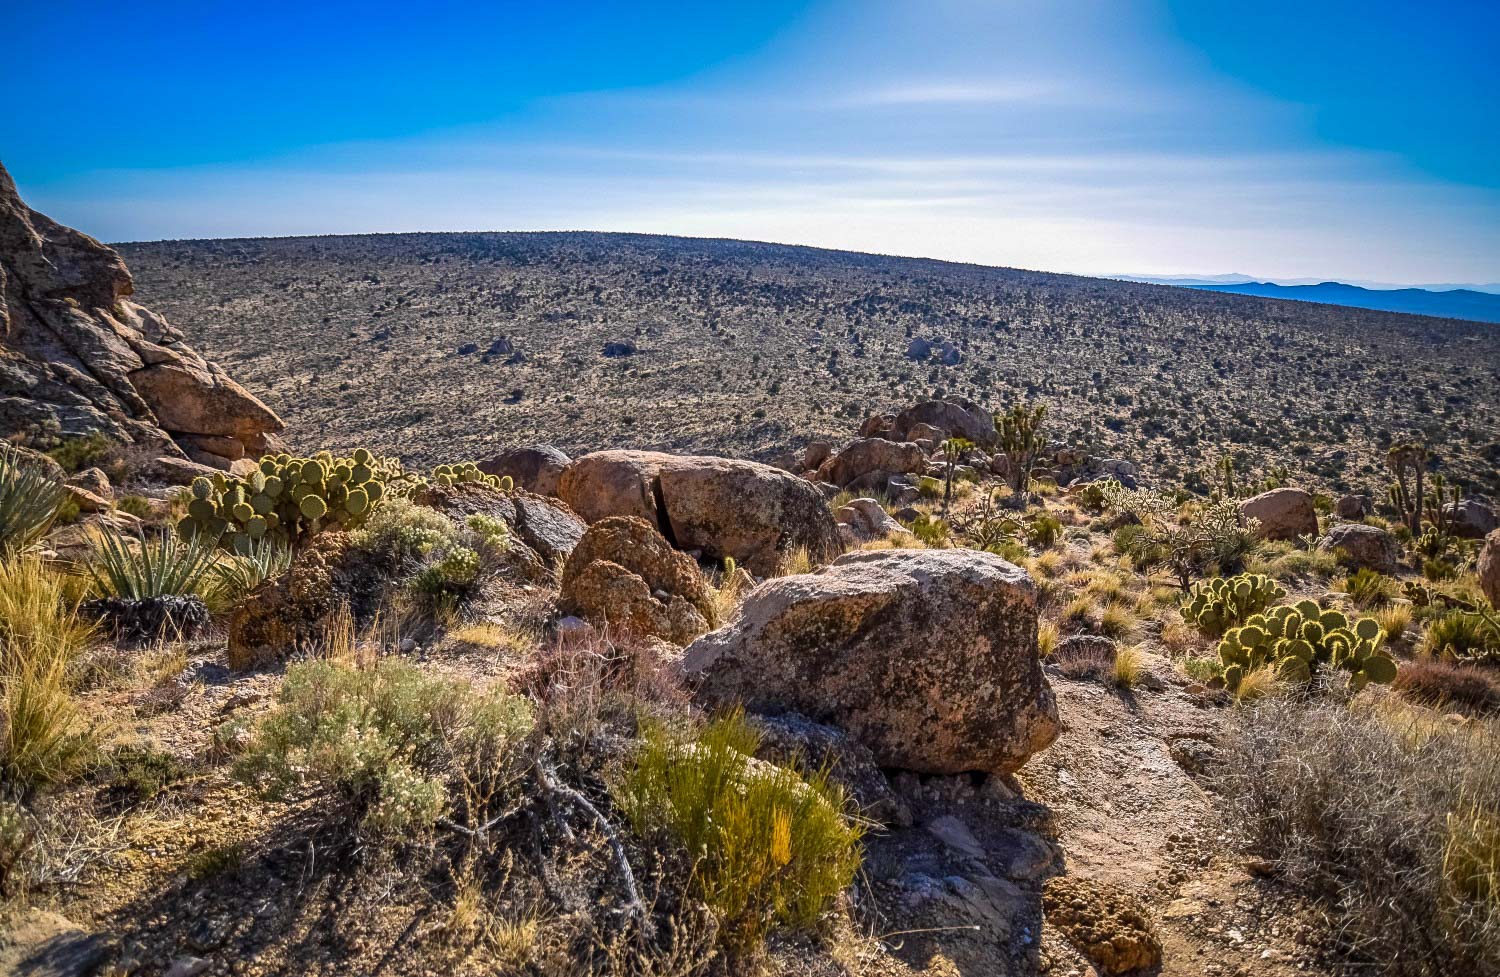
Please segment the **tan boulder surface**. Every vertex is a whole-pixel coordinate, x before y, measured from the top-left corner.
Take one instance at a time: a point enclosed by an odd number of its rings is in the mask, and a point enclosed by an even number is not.
[[[825,461],[818,471],[818,479],[844,488],[861,477],[875,473],[916,473],[926,470],[928,460],[926,452],[916,444],[893,441],[878,437],[857,439]]]
[[[1479,557],[1476,569],[1480,587],[1492,606],[1500,610],[1500,529],[1496,529],[1487,536]]]
[[[1304,535],[1315,535],[1318,531],[1318,519],[1311,495],[1305,491],[1293,488],[1279,488],[1255,496],[1240,503],[1239,512],[1243,520],[1256,519],[1260,524],[1259,530],[1262,537],[1271,540],[1294,540]]]
[[[769,580],[746,597],[738,617],[728,626],[696,640],[686,651],[682,667],[699,700],[712,706],[741,704],[750,711],[773,715],[793,711],[841,729],[869,748],[880,765],[926,773],[1010,772],[1053,741],[1059,732],[1055,700],[1038,661],[1036,588],[1026,571],[988,553],[958,549],[870,551],[845,555],[820,572]]]
[[[705,558],[718,562],[729,556],[758,576],[772,573],[785,552],[804,546],[815,560],[829,559],[840,550],[838,531],[822,494],[810,482],[771,466],[753,462],[707,456],[682,456],[650,451],[613,450],[589,453],[573,461],[561,475],[558,496],[590,524],[614,515],[642,518],[680,549],[700,551]]]
[[[902,411],[895,416],[892,426],[893,433],[898,440],[907,441],[930,435],[931,430],[935,429],[950,437],[963,437],[980,446],[994,445],[997,437],[992,414],[978,405],[966,400],[933,400],[919,403]]]
[[[0,165],[0,437],[40,441],[99,433],[117,442],[142,445],[167,457],[182,458],[187,447],[202,455],[202,446],[176,444],[176,436],[201,435],[227,439],[240,447],[225,444],[227,462],[275,446],[270,439],[285,426],[272,410],[183,342],[183,336],[162,317],[129,301],[134,282],[116,251],[25,206],[10,175]]]
[[[1136,899],[1118,886],[1084,877],[1064,876],[1048,880],[1044,888],[1043,903],[1047,922],[1063,932],[1103,975],[1126,974],[1159,966],[1162,962],[1162,948],[1154,927]]]
[[[572,550],[563,569],[560,588],[560,609],[602,626],[615,628],[638,637],[654,636],[681,645],[706,631],[715,615],[710,590],[693,560],[675,549],[645,520],[629,516],[606,517],[587,528]]]

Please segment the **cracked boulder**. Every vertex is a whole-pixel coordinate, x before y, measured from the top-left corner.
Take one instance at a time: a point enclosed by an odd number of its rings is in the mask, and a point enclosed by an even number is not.
[[[692,559],[673,549],[650,524],[640,518],[616,516],[603,518],[587,529],[571,552],[562,571],[559,607],[564,614],[573,614],[608,629],[637,638],[655,637],[681,646],[707,631],[715,615],[711,591]]]
[[[709,456],[682,456],[650,451],[613,450],[589,453],[573,461],[563,473],[558,486],[558,495],[589,524],[615,515],[643,519],[680,550],[695,551],[714,563],[730,557],[757,576],[771,575],[786,553],[804,547],[815,562],[829,559],[841,550],[838,529],[820,491],[814,484],[770,465]]]

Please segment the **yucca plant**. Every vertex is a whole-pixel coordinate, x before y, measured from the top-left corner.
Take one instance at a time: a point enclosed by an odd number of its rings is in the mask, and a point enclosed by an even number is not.
[[[28,463],[13,446],[0,441],[0,556],[7,556],[27,549],[48,531],[68,497],[66,488],[39,467]]]
[[[279,577],[290,568],[293,555],[291,547],[271,537],[263,537],[244,548],[244,552],[233,554],[221,553],[209,569],[209,584],[207,588],[214,604],[223,607],[230,606],[268,579]]]
[[[157,535],[151,538],[133,539],[115,530],[95,532],[92,541],[92,553],[87,565],[97,596],[114,596],[137,600],[167,596],[185,596],[198,594],[205,577],[215,563],[217,540],[203,535],[186,541],[171,533]]]

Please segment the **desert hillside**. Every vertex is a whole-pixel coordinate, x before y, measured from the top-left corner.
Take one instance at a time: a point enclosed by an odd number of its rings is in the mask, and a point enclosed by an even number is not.
[[[1437,446],[1444,471],[1489,493],[1500,491],[1500,331],[1488,325],[1032,272],[734,241],[598,233],[451,233],[122,244],[141,302],[159,309],[291,422],[289,438],[299,449],[369,447],[420,463],[480,455],[500,444],[547,440],[571,452],[613,446],[709,451],[767,460],[814,437],[841,437],[866,414],[945,394],[996,406],[1027,397],[1051,403],[1056,435],[1088,451],[1130,459],[1154,478],[1197,486],[1223,453],[1238,453],[1241,470],[1282,468],[1334,491],[1384,491],[1386,447],[1412,432]]]

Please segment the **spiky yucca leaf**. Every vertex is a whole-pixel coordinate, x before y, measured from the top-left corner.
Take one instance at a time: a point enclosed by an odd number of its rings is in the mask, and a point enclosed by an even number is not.
[[[0,556],[24,551],[47,532],[69,494],[64,486],[37,466],[27,463],[18,450],[7,444],[0,442]]]
[[[149,539],[133,539],[115,530],[95,532],[91,540],[92,551],[88,569],[99,595],[139,599],[164,596],[184,596],[198,593],[200,584],[215,560],[217,540],[202,536],[187,542],[172,534],[162,534]]]

